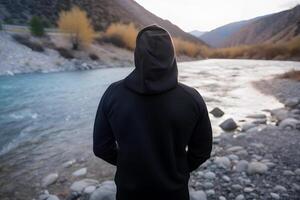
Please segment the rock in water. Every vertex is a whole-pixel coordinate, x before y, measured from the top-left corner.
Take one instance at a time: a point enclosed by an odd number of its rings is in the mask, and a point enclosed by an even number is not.
[[[199,191],[190,191],[190,200],[207,200],[207,197],[205,192],[201,190]]]
[[[286,129],[293,130],[298,128],[299,130],[300,126],[300,121],[296,119],[292,118],[287,118],[283,120],[279,123],[279,127],[282,129]]]
[[[267,116],[264,114],[255,114],[246,116],[248,118],[261,119],[265,119]]]
[[[266,164],[259,162],[252,162],[248,165],[248,169],[247,172],[250,174],[256,174],[254,173],[262,174],[267,172],[268,170],[268,168]]]
[[[232,131],[236,129],[237,127],[237,125],[235,121],[231,118],[230,118],[226,120],[219,125],[223,130],[228,131]]]
[[[68,161],[64,163],[63,162],[63,167],[67,168],[72,166],[76,161],[75,159],[73,160]]]
[[[87,172],[87,168],[82,168],[72,173],[73,176],[77,176],[76,177],[85,175]]]
[[[41,186],[42,184],[42,187],[46,187],[56,182],[58,178],[58,174],[57,173],[53,173],[48,175],[44,178],[43,178],[42,182]]]
[[[72,184],[70,188],[71,190],[75,192],[80,193],[86,188],[90,186],[95,186],[100,183],[96,180],[92,179],[82,179],[84,180],[77,181]]]
[[[221,117],[225,114],[224,113],[220,108],[216,107],[211,111],[209,112],[215,117]]]

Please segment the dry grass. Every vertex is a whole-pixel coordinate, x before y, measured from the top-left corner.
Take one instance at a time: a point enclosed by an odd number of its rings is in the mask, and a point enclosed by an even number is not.
[[[286,79],[290,79],[298,81],[300,81],[300,70],[292,70],[290,71],[278,76],[278,78]]]
[[[173,42],[175,47],[176,54],[179,55],[186,55],[192,57],[204,56],[203,55],[206,50],[206,48],[205,47],[195,43],[181,39],[182,38],[173,38]]]
[[[133,23],[127,24],[118,23],[114,23],[110,25],[105,32],[104,37],[104,41],[109,42],[110,42],[115,45],[120,47],[124,47],[128,49],[133,50],[135,47],[136,43],[136,39],[138,32],[137,28],[135,27]]]

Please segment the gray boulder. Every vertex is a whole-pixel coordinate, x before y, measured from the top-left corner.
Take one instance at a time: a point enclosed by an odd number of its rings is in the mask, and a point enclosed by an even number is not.
[[[48,195],[50,196],[46,199],[49,200],[59,200],[59,198],[55,195]]]
[[[289,116],[289,111],[287,109],[283,108],[278,108],[280,109],[275,109],[270,111],[272,116],[276,119],[276,120],[281,121],[285,119]]]
[[[300,103],[300,99],[296,98],[289,98],[291,99],[287,99],[284,103],[285,106],[290,108],[294,108],[295,107]]]
[[[235,121],[231,118],[230,118],[226,120],[219,125],[223,130],[228,131],[232,131],[236,129],[237,127],[237,125]]]
[[[257,126],[257,124],[251,123],[246,123],[242,125],[241,130],[242,131],[244,132],[248,130]]]
[[[215,162],[217,166],[227,169],[230,168],[231,164],[231,163],[230,159],[224,156],[225,157],[216,157],[214,161]]]
[[[215,117],[221,117],[225,114],[224,113],[220,108],[216,107],[214,109],[209,112]]]
[[[239,161],[236,165],[235,168],[236,171],[241,172],[246,171],[248,168],[248,163],[249,165],[248,161],[244,160]]]
[[[106,181],[102,183],[99,188],[96,189],[91,195],[89,199],[90,200],[115,200],[116,198],[116,187],[114,182],[112,181]]]
[[[267,116],[264,114],[254,114],[246,116],[247,118],[260,119],[265,119]]]

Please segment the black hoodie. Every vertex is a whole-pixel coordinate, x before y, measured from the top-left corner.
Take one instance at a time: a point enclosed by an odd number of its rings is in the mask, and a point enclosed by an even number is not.
[[[94,125],[93,150],[96,156],[112,164],[117,166],[115,180],[117,187],[117,200],[189,200],[188,185],[189,173],[197,168],[210,157],[212,145],[212,130],[206,106],[200,94],[194,89],[177,82],[178,70],[172,40],[168,32],[159,26],[153,25],[141,30],[137,37],[135,53],[135,68],[131,74],[123,80],[111,84],[103,95],[99,105]]]

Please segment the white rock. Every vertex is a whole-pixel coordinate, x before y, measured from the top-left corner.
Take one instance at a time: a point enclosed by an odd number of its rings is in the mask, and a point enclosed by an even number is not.
[[[223,196],[221,196],[220,195],[219,200],[225,200],[227,199]]]
[[[256,174],[254,173],[262,174],[267,172],[268,170],[268,168],[266,164],[259,162],[252,162],[248,165],[248,169],[247,172],[250,174]]]
[[[274,199],[280,199],[280,196],[276,193],[270,193],[270,194],[273,200]]]
[[[115,185],[113,181],[106,181],[101,184],[100,187],[95,190],[91,195],[89,199],[90,200],[115,200],[116,198],[116,189]]]
[[[90,186],[95,186],[100,183],[96,180],[92,179],[82,179],[84,180],[77,181],[72,184],[70,188],[72,191],[80,193],[87,187]]]
[[[75,162],[76,164],[76,160],[74,159],[69,161],[68,161],[64,163],[63,164],[62,166],[66,168],[71,167]]]
[[[239,195],[234,199],[237,200],[244,200],[245,199],[244,195],[241,194]]]
[[[87,172],[87,168],[82,168],[72,173],[72,175],[76,177],[80,176],[84,176]]]
[[[54,173],[50,174],[43,178],[42,182],[41,186],[42,184],[42,187],[46,187],[56,182],[58,178],[58,174],[57,173]]]
[[[235,168],[236,171],[241,172],[246,171],[248,169],[248,165],[249,165],[248,161],[244,160],[239,161],[236,165]]]
[[[110,180],[102,182],[100,186],[102,187],[100,188],[103,188],[107,190],[116,191],[116,186],[114,181],[111,181]]]
[[[228,156],[229,159],[234,160],[239,160],[239,157],[237,155],[231,154]]]
[[[204,176],[205,178],[210,179],[215,179],[216,177],[215,173],[208,171],[210,172],[205,173]]]
[[[207,197],[205,192],[201,190],[199,191],[191,191],[190,194],[190,200],[207,200]]]
[[[241,185],[237,184],[233,184],[231,187],[236,190],[241,190],[243,187]]]
[[[244,192],[249,193],[254,191],[254,189],[250,187],[245,187],[244,190]]]
[[[231,164],[231,160],[230,162],[229,158],[225,157],[216,157],[214,161],[215,162],[217,166],[228,169],[229,167],[230,169]]]

